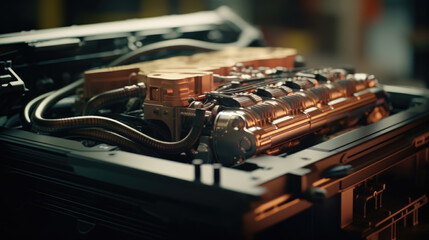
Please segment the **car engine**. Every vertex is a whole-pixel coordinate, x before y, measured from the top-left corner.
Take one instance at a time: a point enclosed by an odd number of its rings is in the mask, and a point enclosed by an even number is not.
[[[308,67],[296,49],[264,46],[261,32],[224,6],[212,11],[15,33],[0,35],[0,189],[5,197],[1,197],[0,214],[5,220],[0,229],[0,239],[273,239],[280,237],[287,239],[393,239],[428,235],[429,137],[429,93],[424,90],[380,84],[376,76],[343,66]]]
[[[389,115],[389,104],[387,96],[373,75],[357,73],[350,69],[338,68],[311,69],[303,67],[293,67],[295,50],[278,48],[231,48],[225,50],[182,57],[176,57],[86,72],[79,101],[81,105],[70,118],[51,119],[43,117],[48,105],[52,105],[54,99],[76,90],[81,82],[49,96],[34,108],[34,113],[27,113],[35,130],[44,133],[60,134],[64,136],[88,136],[131,151],[149,155],[162,156],[188,162],[198,158],[207,163],[220,163],[225,166],[235,166],[254,156],[262,154],[274,155],[287,153],[298,149],[309,137],[319,139],[326,137],[333,133],[360,125],[376,122]],[[34,107],[27,106],[28,111]]]

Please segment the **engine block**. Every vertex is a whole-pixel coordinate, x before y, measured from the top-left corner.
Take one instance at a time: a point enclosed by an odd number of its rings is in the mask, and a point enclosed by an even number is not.
[[[294,58],[296,53],[293,49],[271,48],[247,48],[243,49],[229,49],[217,52],[202,53],[187,57],[175,57],[113,68],[86,72],[84,98],[88,98],[97,93],[91,85],[104,83],[103,88],[115,88],[119,82],[123,84],[137,82],[143,83],[146,87],[145,99],[143,104],[144,118],[163,122],[168,127],[171,141],[178,141],[185,137],[196,109],[205,109],[205,120],[204,129],[199,141],[199,146],[189,146],[194,158],[201,158],[206,162],[219,162],[227,166],[236,165],[251,157],[261,154],[281,154],[299,145],[303,137],[309,135],[324,136],[340,129],[346,129],[358,124],[367,124],[378,121],[389,115],[389,106],[386,94],[373,75],[358,73],[346,68],[323,68],[315,69],[294,67]]]

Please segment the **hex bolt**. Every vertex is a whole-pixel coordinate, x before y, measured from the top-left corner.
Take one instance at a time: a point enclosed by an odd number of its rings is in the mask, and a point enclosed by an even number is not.
[[[201,166],[203,162],[204,161],[200,159],[196,159],[192,161],[192,163],[194,166],[194,181],[200,181],[201,179]]]

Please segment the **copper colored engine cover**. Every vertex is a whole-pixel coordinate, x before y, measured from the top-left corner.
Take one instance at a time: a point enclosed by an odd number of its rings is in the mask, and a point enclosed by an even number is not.
[[[229,75],[232,67],[239,63],[246,67],[252,66],[253,68],[257,68],[261,66],[270,68],[279,67],[293,68],[294,64],[294,58],[296,54],[296,50],[287,48],[264,48],[251,47],[247,48],[229,48],[219,51],[196,54],[192,56],[180,56],[117,67],[94,70],[85,72],[84,97],[86,99],[105,91],[121,87],[139,82],[144,82],[148,88],[148,92],[146,96],[145,103],[155,104],[159,105],[172,107],[187,106],[189,97],[195,97],[215,89],[221,82],[214,82],[213,74],[217,74],[223,76]]]

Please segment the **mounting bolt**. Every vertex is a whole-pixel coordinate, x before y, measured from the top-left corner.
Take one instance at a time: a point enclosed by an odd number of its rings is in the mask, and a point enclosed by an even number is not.
[[[327,194],[327,190],[319,187],[311,187],[305,194],[308,200],[312,202],[321,202],[325,199],[326,199]]]
[[[200,181],[201,179],[201,166],[203,162],[204,161],[200,159],[196,159],[192,161],[192,163],[194,166],[194,181]]]
[[[220,173],[222,165],[223,164],[218,163],[214,163],[213,166],[213,171],[214,183],[215,185],[219,185],[220,183]]]

